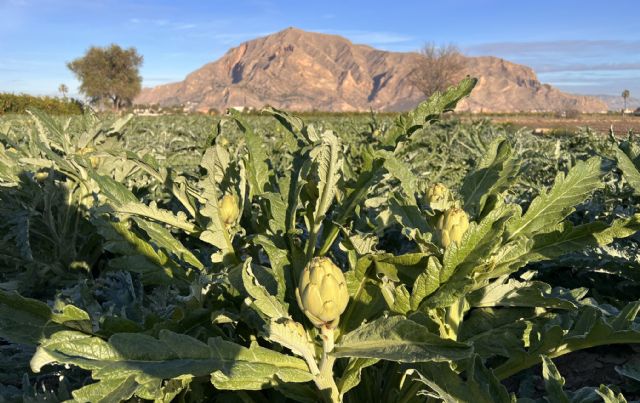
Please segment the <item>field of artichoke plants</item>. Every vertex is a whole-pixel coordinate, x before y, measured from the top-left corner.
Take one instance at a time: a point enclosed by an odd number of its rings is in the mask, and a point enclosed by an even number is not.
[[[640,398],[640,236],[640,146],[632,134],[592,133],[587,128],[569,136],[535,136],[524,130],[514,132],[485,120],[463,124],[454,118],[437,119],[471,91],[476,80],[466,79],[443,94],[437,94],[406,115],[300,117],[268,107],[259,115],[136,117],[83,116],[69,119],[52,117],[33,109],[26,115],[0,116],[0,402],[117,402],[121,401],[190,402],[624,402]]]

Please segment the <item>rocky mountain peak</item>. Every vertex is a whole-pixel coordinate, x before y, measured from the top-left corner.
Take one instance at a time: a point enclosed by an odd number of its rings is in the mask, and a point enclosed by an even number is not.
[[[220,110],[235,106],[261,107],[267,104],[291,110],[362,111],[370,110],[393,111],[410,109],[425,98],[408,77],[418,55],[414,53],[380,51],[365,45],[357,45],[338,35],[308,32],[294,27],[290,27],[276,33],[245,42],[231,49],[221,58],[200,68],[187,76],[184,81],[145,89],[136,99],[137,104],[186,105],[194,109],[204,111],[214,108]],[[576,109],[586,112],[606,110],[606,105],[599,99],[566,94],[548,85],[540,83],[532,69],[494,57],[468,57],[466,73],[479,78],[479,83],[472,95],[458,107],[464,110],[494,112],[543,111]]]

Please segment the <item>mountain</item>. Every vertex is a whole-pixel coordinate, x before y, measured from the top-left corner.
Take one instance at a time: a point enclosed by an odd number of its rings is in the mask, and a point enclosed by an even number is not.
[[[610,111],[621,111],[624,106],[624,102],[623,98],[619,95],[596,95],[594,96],[606,102]],[[640,108],[640,98],[629,97],[626,104],[628,110],[635,110],[636,108]]]
[[[184,81],[144,89],[135,100],[135,104],[184,105],[190,109],[205,111],[214,108],[220,110],[236,106],[262,107],[266,104],[289,110],[364,111],[371,109],[382,111],[397,111],[410,109],[425,98],[411,83],[408,76],[419,54],[382,51],[363,45],[356,45],[341,36],[307,32],[293,27],[277,33],[249,41],[229,50],[223,57],[189,74]],[[606,103],[596,98],[566,94],[546,84],[541,84],[532,69],[493,57],[469,57],[465,73],[479,78],[478,85],[470,97],[458,106],[458,110],[493,112],[546,111],[576,109],[584,112],[607,111]]]

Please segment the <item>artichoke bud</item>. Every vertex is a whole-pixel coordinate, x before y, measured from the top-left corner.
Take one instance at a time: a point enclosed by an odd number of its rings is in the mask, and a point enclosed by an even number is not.
[[[94,152],[95,150],[93,147],[89,146],[81,148],[76,152],[80,155],[85,155]]]
[[[35,180],[39,183],[42,183],[47,179],[49,175],[47,171],[39,171],[41,172],[37,172],[34,176]]]
[[[97,168],[100,162],[100,158],[96,156],[91,156],[89,157],[90,163],[92,168],[95,169]]]
[[[425,198],[425,201],[429,208],[433,210],[438,210],[442,211],[446,210],[450,207],[452,200],[452,195],[450,191],[444,184],[440,183],[435,183],[430,186],[427,190]]]
[[[469,219],[465,211],[456,207],[447,209],[444,214],[439,218],[437,226],[437,234],[441,244],[445,249],[453,242],[459,245],[465,232],[466,232],[469,227]]]
[[[349,295],[345,278],[341,270],[328,257],[317,257],[312,259],[302,271],[296,293],[298,305],[313,325],[319,328],[323,326],[333,330],[338,324],[340,315],[344,312],[349,301]]]
[[[220,217],[222,221],[227,229],[231,227],[235,222],[239,215],[238,198],[235,194],[226,194],[219,200],[219,211]]]

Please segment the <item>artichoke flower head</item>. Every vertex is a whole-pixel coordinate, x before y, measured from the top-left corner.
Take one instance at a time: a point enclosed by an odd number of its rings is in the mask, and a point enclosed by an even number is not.
[[[459,245],[465,232],[466,232],[469,227],[469,219],[465,211],[456,207],[452,207],[445,211],[439,219],[437,226],[437,235],[442,246],[446,248],[453,242]]]
[[[222,221],[227,229],[231,227],[235,222],[239,215],[238,198],[235,194],[226,194],[219,200],[218,204],[220,217]]]
[[[453,197],[450,190],[444,184],[440,183],[433,184],[427,189],[425,197],[425,201],[429,208],[436,210],[443,211],[447,209],[451,206]]]
[[[333,330],[338,324],[340,315],[344,312],[349,301],[349,296],[345,278],[341,270],[328,257],[316,257],[311,260],[302,272],[296,292],[296,298],[299,306],[311,322],[317,327],[326,327]]]

